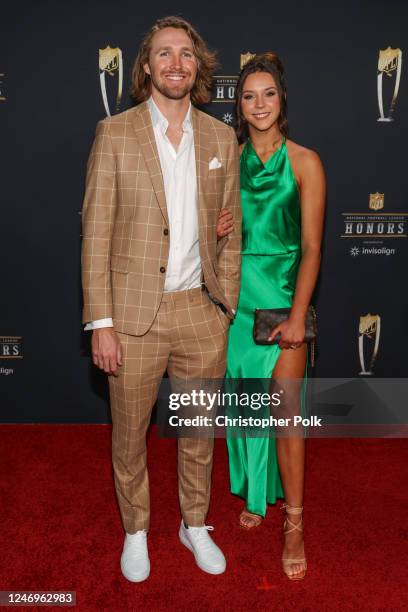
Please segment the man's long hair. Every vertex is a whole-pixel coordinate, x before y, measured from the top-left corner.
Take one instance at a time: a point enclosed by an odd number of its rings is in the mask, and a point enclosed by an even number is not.
[[[212,75],[218,63],[215,53],[210,51],[204,41],[193,26],[187,21],[180,17],[174,16],[169,16],[157,20],[146,34],[142,42],[132,70],[132,79],[131,94],[137,103],[143,102],[149,98],[151,94],[151,78],[144,70],[143,66],[148,62],[152,44],[152,39],[155,33],[165,28],[172,28],[183,29],[188,35],[192,43],[194,54],[197,60],[197,73],[196,80],[191,92],[191,101],[197,105],[203,105],[211,100]]]

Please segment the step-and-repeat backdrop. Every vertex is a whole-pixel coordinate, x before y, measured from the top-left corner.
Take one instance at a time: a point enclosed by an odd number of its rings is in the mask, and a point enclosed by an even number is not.
[[[131,68],[142,36],[154,20],[167,14],[179,14],[193,22],[212,49],[218,50],[220,67],[215,76],[212,102],[205,110],[226,123],[233,123],[233,103],[237,76],[246,54],[271,50],[278,53],[285,64],[291,139],[319,152],[327,173],[328,193],[322,267],[315,298],[319,322],[319,351],[315,375],[321,377],[407,377],[407,304],[408,190],[407,186],[408,82],[408,4],[398,1],[312,3],[290,0],[284,3],[219,3],[163,2],[147,3],[95,1],[81,2],[29,0],[2,5],[0,17],[0,95],[1,213],[0,420],[6,422],[108,422],[109,414],[106,378],[89,363],[89,335],[81,330],[80,224],[86,162],[98,120],[131,107],[129,92]]]

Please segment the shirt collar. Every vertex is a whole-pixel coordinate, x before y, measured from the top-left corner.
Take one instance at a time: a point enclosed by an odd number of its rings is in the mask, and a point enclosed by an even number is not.
[[[169,125],[168,121],[156,104],[151,95],[147,101],[152,121],[153,127],[159,126],[164,135],[165,134]],[[192,131],[192,106],[190,102],[185,118],[182,124],[183,131]]]

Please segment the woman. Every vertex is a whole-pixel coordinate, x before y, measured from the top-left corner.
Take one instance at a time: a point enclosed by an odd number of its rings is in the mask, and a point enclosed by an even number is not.
[[[286,94],[282,63],[275,54],[267,53],[256,56],[247,63],[240,74],[236,92],[237,135],[240,142],[241,195],[243,218],[243,230],[241,291],[236,316],[230,328],[226,378],[273,378],[283,392],[279,416],[292,417],[302,411],[301,398],[307,362],[307,347],[304,342],[306,314],[318,276],[325,201],[325,181],[323,169],[318,155],[287,138]],[[304,552],[302,520],[304,476],[305,442],[302,430],[297,436],[289,426],[286,437],[248,437],[243,434],[237,437],[228,436],[231,491],[247,500],[240,517],[240,525],[248,529],[257,527],[265,516],[267,503],[275,503],[278,497],[284,497],[287,516],[284,525],[285,541],[282,560],[284,571],[290,579],[297,580],[304,578],[307,566]],[[252,336],[255,308],[280,308],[291,307],[290,317],[274,329],[270,339],[280,334],[279,344],[256,345]],[[233,221],[229,212],[225,210],[220,217],[218,231],[220,238],[229,232]]]

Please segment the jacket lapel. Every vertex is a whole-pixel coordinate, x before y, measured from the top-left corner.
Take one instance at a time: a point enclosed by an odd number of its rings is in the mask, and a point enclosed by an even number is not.
[[[159,156],[149,110],[147,103],[145,101],[136,107],[132,119],[133,126],[147,167],[155,194],[160,208],[167,225],[169,224],[163,179]],[[192,114],[196,167],[198,202],[199,217],[200,221],[199,224],[201,229],[206,223],[206,217],[205,213],[206,205],[205,187],[209,172],[210,150],[209,145],[210,135],[205,126],[200,113],[197,109],[193,107]]]
[[[204,215],[205,207],[206,182],[208,177],[209,169],[210,154],[209,143],[210,135],[203,124],[201,114],[194,106],[192,109],[192,118],[194,138],[196,168],[197,182],[198,204],[200,219],[200,228],[205,224],[205,219]]]
[[[159,157],[149,109],[147,103],[143,102],[136,108],[132,118],[133,125],[150,177],[157,200],[162,213],[167,225],[169,224],[163,179]]]

